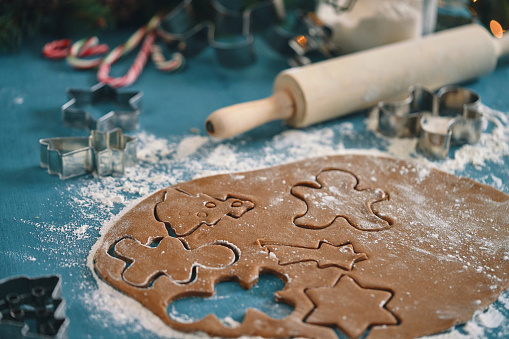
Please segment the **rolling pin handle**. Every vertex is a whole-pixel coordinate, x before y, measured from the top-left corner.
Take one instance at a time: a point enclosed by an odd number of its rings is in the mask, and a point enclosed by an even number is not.
[[[227,138],[245,132],[270,121],[275,120],[285,120],[291,118],[294,113],[294,102],[290,95],[284,91],[278,91],[271,96],[264,99],[238,104],[220,109],[212,113],[206,121],[205,126],[206,130],[211,136],[219,138]]]

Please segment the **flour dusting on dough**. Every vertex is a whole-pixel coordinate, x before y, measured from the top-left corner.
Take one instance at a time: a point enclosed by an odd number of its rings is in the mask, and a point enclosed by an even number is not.
[[[61,244],[66,243],[66,249],[77,253],[88,252],[92,246],[94,239],[106,232],[110,223],[103,220],[116,220],[128,209],[150,193],[174,184],[207,175],[248,171],[296,161],[315,156],[343,154],[360,154],[393,156],[405,159],[412,159],[424,165],[418,169],[419,178],[423,180],[429,175],[429,167],[433,167],[460,175],[468,175],[468,171],[476,171],[488,166],[502,162],[509,156],[509,123],[503,113],[483,107],[488,129],[484,132],[480,144],[464,146],[456,150],[454,158],[440,162],[431,162],[415,151],[415,139],[392,139],[381,136],[375,131],[372,117],[365,120],[367,129],[356,130],[352,123],[346,121],[298,130],[287,130],[266,141],[258,141],[259,147],[250,147],[250,142],[239,142],[238,138],[219,142],[209,137],[192,135],[161,138],[139,131],[138,164],[127,169],[124,177],[105,177],[99,178],[83,177],[65,182],[66,188],[61,194],[70,195],[69,208],[77,221],[66,225],[49,224],[43,219],[23,221],[34,225],[34,235],[43,227],[48,232],[47,247],[44,254],[49,256],[56,251],[63,251]],[[105,326],[110,321],[120,322],[129,327],[128,332],[142,334],[149,328],[160,336],[178,337],[176,333],[169,333],[169,327],[153,325],[158,319],[136,302],[98,280],[98,287],[90,286],[75,287],[70,293],[81,294],[90,313],[104,320]],[[484,338],[486,332],[493,329],[489,327],[497,323],[496,313],[488,310],[485,315],[469,321],[462,331],[453,330],[436,338]],[[479,181],[491,185],[509,194],[509,184],[499,179],[504,176],[500,173],[482,177]],[[506,315],[509,311],[509,294],[506,290],[494,308]],[[83,265],[77,256],[70,256],[60,265],[65,266]],[[506,320],[493,330],[509,335],[509,325]],[[462,258],[466,267],[471,262],[470,258]],[[481,274],[490,274],[481,266]],[[489,242],[479,245],[489,247]],[[361,150],[354,145],[363,145]],[[95,245],[90,252],[95,253]],[[106,304],[100,300],[110,300]],[[90,261],[88,267],[93,268]]]

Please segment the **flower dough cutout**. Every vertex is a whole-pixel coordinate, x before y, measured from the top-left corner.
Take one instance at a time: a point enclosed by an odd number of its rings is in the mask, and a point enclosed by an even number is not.
[[[308,248],[274,244],[266,245],[261,245],[266,248],[267,248],[270,254],[275,256],[279,261],[279,265],[286,265],[309,261],[316,261],[319,268],[325,268],[335,266],[349,271],[352,270],[355,263],[356,262],[369,259],[365,253],[359,253],[355,252],[353,246],[350,244],[339,246],[334,246],[325,242],[321,242],[318,248]]]
[[[159,203],[156,208],[156,215],[159,220],[169,224],[177,236],[185,236],[190,234],[203,224],[213,226],[219,222],[223,217],[228,216],[235,218],[239,218],[245,213],[255,207],[253,202],[230,197],[223,201],[214,198],[206,194],[201,193],[194,196],[183,191],[173,189],[169,189],[163,202]]]
[[[132,285],[140,287],[147,287],[154,279],[163,274],[168,275],[174,280],[180,283],[187,283],[191,281],[193,268],[197,267],[222,268],[233,264],[236,260],[236,255],[233,250],[224,245],[215,244],[207,245],[191,250],[187,249],[179,239],[171,237],[165,237],[160,242],[157,247],[149,247],[141,244],[135,240],[127,238],[120,241],[115,245],[115,255],[131,263],[122,274],[125,281]]]
[[[316,307],[307,318],[306,322],[318,325],[335,325],[342,331],[352,338],[356,338],[362,335],[370,326],[377,325],[394,325],[398,324],[397,318],[389,311],[384,306],[392,296],[391,292],[381,290],[361,288],[351,277],[343,276],[339,280],[335,286],[331,288],[327,287],[309,289],[305,292],[313,302]]]
[[[318,174],[316,178],[320,186],[317,188],[306,186],[294,186],[291,191],[293,195],[305,201],[307,205],[307,211],[303,216],[297,217],[294,221],[295,225],[302,227],[313,229],[322,229],[332,224],[337,217],[344,217],[352,226],[364,231],[378,231],[390,228],[390,224],[373,213],[371,207],[373,203],[388,199],[388,195],[382,189],[375,189],[357,190],[358,179],[351,173],[338,170],[327,170]]]

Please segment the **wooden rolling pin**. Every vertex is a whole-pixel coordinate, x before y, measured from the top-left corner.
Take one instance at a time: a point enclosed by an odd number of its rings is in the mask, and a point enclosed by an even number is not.
[[[319,62],[314,64],[282,71],[276,78],[274,84],[274,94],[267,98],[226,107],[213,112],[206,121],[206,129],[213,137],[226,138],[239,134],[272,120],[282,119],[289,125],[295,127],[303,127],[374,106],[380,101],[391,99],[406,93],[411,85],[420,84],[430,89],[435,90],[445,85],[458,83],[475,78],[493,71],[499,57],[509,53],[509,38],[507,34],[501,39],[496,39],[480,25],[472,24],[430,35],[423,38],[405,41]]]

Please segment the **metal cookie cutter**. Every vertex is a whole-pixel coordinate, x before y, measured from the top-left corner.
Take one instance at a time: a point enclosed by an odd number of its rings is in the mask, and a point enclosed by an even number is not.
[[[302,35],[298,35],[292,38],[288,42],[288,44],[293,51],[295,55],[294,57],[289,59],[290,66],[297,67],[313,63],[312,58],[316,55],[327,58],[330,58],[339,55],[339,51],[335,45],[331,42],[332,30],[321,22],[313,11],[305,14],[301,14],[301,22],[305,25],[307,33]]]
[[[252,34],[268,27],[279,20],[281,10],[279,9],[275,0],[261,1],[255,1],[254,4],[245,9],[242,8],[244,2],[236,0],[211,0],[212,9],[214,14],[213,20],[204,19],[198,15],[200,6],[195,6],[193,0],[185,0],[165,17],[160,24],[158,34],[170,44],[177,44],[180,51],[189,56],[197,54],[207,46],[214,47],[219,63],[227,67],[242,67],[250,64],[255,61],[254,46],[254,39]]]
[[[476,143],[480,140],[483,126],[482,117],[482,113],[479,112],[480,98],[478,94],[465,88],[451,86],[442,88],[438,91],[437,96],[439,104],[437,114],[431,116],[427,113],[420,118],[421,131],[417,147],[426,156],[437,159],[443,159],[448,156],[449,150],[451,144],[460,145],[467,143],[472,144]]]
[[[378,121],[378,126],[381,133],[390,137],[397,137],[401,138],[418,136],[420,132],[420,125],[419,121],[422,114],[426,113],[433,114],[437,111],[438,103],[435,94],[425,88],[418,86],[412,86],[409,90],[409,95],[402,100],[378,103],[377,108],[379,112]]]
[[[304,31],[304,33],[295,35],[289,39],[287,43],[291,50],[293,55],[288,61],[290,66],[295,67],[311,64],[316,61],[326,59],[337,56],[341,54],[340,48],[332,40],[333,30],[322,22],[313,11],[299,11],[299,19],[296,21],[299,26],[293,28],[292,32]],[[320,0],[321,3],[333,7],[336,13],[339,13],[351,10],[357,0]],[[272,46],[277,49],[274,45],[268,41]]]
[[[61,281],[60,277],[56,275],[36,278],[30,278],[23,276],[7,278],[0,281],[0,332],[3,338],[48,338],[63,339],[68,337],[67,331],[69,322],[65,315],[65,302],[61,296]]]
[[[443,159],[448,156],[450,145],[455,144],[460,145],[466,143],[472,144],[479,141],[482,133],[482,115],[479,110],[480,104],[480,96],[469,89],[451,86],[441,88],[437,94],[422,87],[416,86],[410,88],[410,95],[402,101],[380,102],[377,107],[379,114],[378,119],[380,132],[391,137],[419,137],[417,149],[426,156],[436,159]]]
[[[62,106],[62,111],[64,124],[71,127],[82,128],[87,128],[93,130],[107,131],[117,127],[126,130],[134,130],[138,128],[138,119],[140,111],[142,92],[126,92],[120,93],[114,88],[108,85],[102,84],[98,84],[89,89],[67,89],[70,100]],[[118,109],[106,111],[99,119],[95,120],[87,109],[87,106],[98,106],[102,104],[114,104]]]
[[[113,175],[124,175],[125,167],[134,165],[136,158],[137,137],[124,135],[120,128],[106,132],[92,130],[90,137],[71,137],[40,139],[40,153],[41,157],[40,162],[41,167],[47,168],[50,174],[58,174],[61,180],[90,173],[93,173],[98,176]]]

